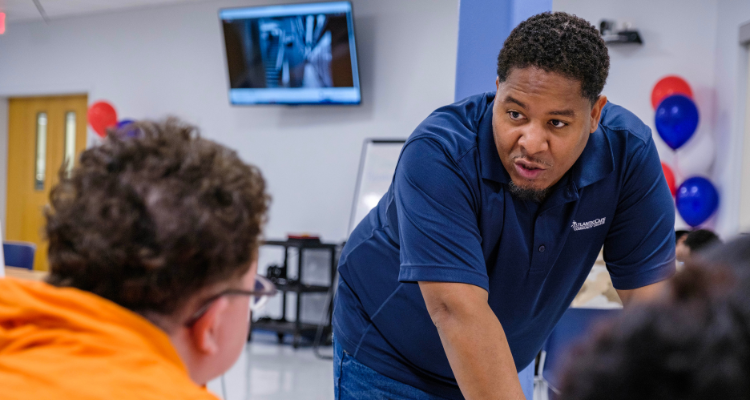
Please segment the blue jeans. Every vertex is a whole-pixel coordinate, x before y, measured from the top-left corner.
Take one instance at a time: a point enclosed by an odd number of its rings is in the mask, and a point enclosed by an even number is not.
[[[392,379],[381,374],[359,362],[341,347],[338,342],[334,341],[334,388],[335,400],[380,400],[384,399],[395,400],[444,400],[443,398],[430,394],[411,386]]]
[[[334,386],[335,400],[379,400],[383,399],[402,400],[439,400],[443,398],[428,393],[385,376],[362,364],[344,350],[340,344],[334,340]],[[533,363],[518,374],[526,398],[531,400],[533,389]]]

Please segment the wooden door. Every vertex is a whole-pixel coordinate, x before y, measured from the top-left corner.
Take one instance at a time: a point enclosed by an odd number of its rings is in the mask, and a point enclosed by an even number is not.
[[[14,240],[32,242],[37,245],[34,269],[44,271],[48,270],[47,255],[47,244],[43,231],[45,224],[44,211],[49,202],[50,189],[60,180],[58,176],[65,161],[76,162],[80,153],[86,146],[86,129],[87,95],[72,95],[68,96],[16,98],[9,99],[8,162],[6,229],[5,240]],[[68,163],[67,169],[73,165]]]

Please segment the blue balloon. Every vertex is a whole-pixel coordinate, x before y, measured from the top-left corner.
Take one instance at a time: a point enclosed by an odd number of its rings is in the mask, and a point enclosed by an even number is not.
[[[134,127],[127,128],[127,126],[135,122],[134,120],[126,119],[122,119],[117,124],[117,131],[120,137],[130,138],[139,136],[139,130]]]
[[[117,122],[117,129],[119,129],[125,126],[134,122],[136,122],[135,121],[128,119],[124,119]]]
[[[685,222],[691,226],[695,227],[706,221],[717,209],[719,202],[719,196],[717,191],[713,185],[708,179],[701,177],[692,177],[683,182],[678,189],[676,196],[676,203],[677,209]]]
[[[664,99],[658,106],[656,110],[655,123],[657,131],[663,140],[674,150],[678,149],[692,137],[698,125],[699,119],[698,109],[692,99],[682,95],[672,95]]]

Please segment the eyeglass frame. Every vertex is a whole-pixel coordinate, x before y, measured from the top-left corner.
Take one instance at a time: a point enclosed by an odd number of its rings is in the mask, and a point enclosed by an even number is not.
[[[203,301],[201,306],[194,312],[191,318],[187,320],[184,326],[190,328],[208,311],[213,302],[224,296],[234,296],[239,295],[251,297],[250,307],[251,311],[256,311],[262,308],[265,304],[269,297],[273,297],[278,292],[274,284],[266,278],[260,275],[256,275],[254,282],[256,289],[259,285],[261,290],[227,289],[212,296]],[[252,300],[253,295],[259,297],[258,303],[253,304]]]

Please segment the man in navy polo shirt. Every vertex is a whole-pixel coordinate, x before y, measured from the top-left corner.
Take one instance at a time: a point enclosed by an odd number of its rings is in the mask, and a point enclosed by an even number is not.
[[[608,51],[598,31],[585,20],[563,13],[546,13],[532,17],[512,31],[498,57],[497,92],[473,96],[435,111],[418,127],[405,144],[389,191],[353,232],[340,258],[340,282],[334,309],[335,361],[335,392],[339,399],[523,399],[517,372],[533,361],[541,346],[582,285],[601,248],[614,284],[625,303],[652,296],[674,271],[674,208],[649,128],[630,112],[609,102],[601,94],[609,69]]]

